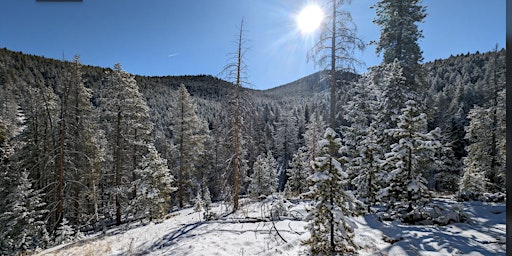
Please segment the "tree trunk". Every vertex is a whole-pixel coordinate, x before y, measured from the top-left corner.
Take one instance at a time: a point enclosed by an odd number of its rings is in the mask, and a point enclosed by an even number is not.
[[[117,120],[115,150],[115,161],[114,166],[116,194],[115,198],[116,214],[116,225],[121,225],[121,197],[120,193],[121,185],[121,130],[120,132],[121,126],[121,117],[122,119],[121,111],[118,111]]]
[[[336,1],[334,0],[332,2],[333,4],[332,23],[332,27],[331,50],[331,68],[330,103],[330,110],[329,123],[330,127],[334,130],[336,129],[335,115],[336,103]]]
[[[179,141],[180,145],[179,152],[180,150],[179,163],[178,184],[178,198],[179,208],[183,208],[183,181],[184,165],[183,167],[184,159],[183,145],[184,143],[184,134],[183,136],[184,130],[184,106],[183,97],[185,96],[182,96],[181,105],[181,116],[180,139]]]
[[[68,106],[67,104],[69,89],[69,85],[66,85],[63,89],[62,101],[61,108],[61,118],[60,133],[59,150],[60,148],[58,171],[58,176],[57,197],[57,201],[56,216],[57,224],[60,223],[63,217],[63,194],[64,172],[64,165],[65,149],[64,151],[66,136],[66,128],[67,110]]]
[[[239,104],[241,81],[241,75],[242,53],[243,19],[240,28],[239,39],[238,43],[237,66],[237,75],[235,87],[235,107],[234,142],[234,162],[233,160],[234,167],[234,171],[233,175],[234,179],[234,188],[233,207],[233,211],[239,210],[239,149],[240,145],[239,144],[240,115]]]
[[[330,213],[329,212],[330,221],[329,219],[330,229],[330,241],[331,251],[333,255],[336,251],[335,244],[335,233],[334,212],[333,214],[334,209],[333,190],[333,188],[334,184],[330,183],[329,186],[330,193],[329,194],[329,202],[331,206]],[[332,175],[333,171],[332,157],[332,155],[329,160],[330,161],[329,166],[329,171]],[[343,188],[339,188],[337,189],[341,189]]]

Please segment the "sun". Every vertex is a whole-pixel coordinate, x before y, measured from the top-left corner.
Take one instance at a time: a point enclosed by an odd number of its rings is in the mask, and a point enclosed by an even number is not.
[[[320,27],[321,24],[324,17],[323,11],[318,5],[314,4],[310,4],[303,8],[297,16],[296,19],[298,27],[304,35],[313,32]]]

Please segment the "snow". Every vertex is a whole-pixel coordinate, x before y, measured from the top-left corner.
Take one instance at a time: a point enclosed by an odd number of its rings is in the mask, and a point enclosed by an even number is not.
[[[272,209],[279,197],[271,196],[262,201],[241,199],[241,210],[213,221],[199,221],[200,213],[194,212],[193,207],[171,213],[167,219],[161,223],[132,224],[132,229],[124,226],[108,230],[105,235],[99,234],[90,235],[77,242],[59,246],[40,252],[40,255],[161,255],[306,255],[306,248],[300,242],[309,238],[309,233],[304,227],[308,224],[302,219],[307,215],[306,208],[311,202],[297,199],[283,202],[287,209],[287,216],[275,217],[273,223],[271,216]],[[357,227],[355,231],[355,242],[360,246],[359,255],[426,255],[433,256],[456,255],[505,255],[505,205],[501,203],[463,202],[461,207],[473,216],[468,223],[457,223],[444,226],[428,225],[409,225],[396,221],[379,221],[376,214],[360,216],[352,218]],[[214,202],[211,211],[222,216],[225,205]],[[440,204],[453,205],[458,203],[450,199],[437,199]]]

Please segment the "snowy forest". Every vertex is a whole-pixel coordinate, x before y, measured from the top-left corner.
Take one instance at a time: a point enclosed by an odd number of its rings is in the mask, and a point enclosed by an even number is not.
[[[262,200],[274,194],[289,200],[305,200],[313,205],[308,210],[308,230],[312,235],[303,242],[314,255],[357,251],[350,216],[378,213],[382,220],[397,220],[412,224],[431,223],[444,224],[463,219],[464,213],[451,219],[430,216],[426,209],[437,195],[453,195],[457,200],[504,201],[505,186],[505,50],[496,49],[485,53],[469,53],[424,63],[417,42],[421,35],[415,24],[425,17],[425,9],[413,1],[408,1],[415,9],[401,17],[413,17],[406,39],[399,46],[393,42],[392,20],[383,13],[394,14],[390,0],[379,1],[376,22],[383,31],[376,49],[385,57],[382,63],[359,75],[353,71],[350,53],[324,43],[336,37],[350,49],[362,48],[362,42],[347,39],[346,30],[330,30],[312,54],[320,63],[327,57],[325,70],[272,89],[261,91],[246,88],[239,80],[208,75],[150,77],[128,74],[118,62],[111,69],[84,65],[77,56],[71,60],[56,60],[0,48],[0,254],[14,254],[53,246],[119,225],[145,220],[160,222],[175,211],[193,206],[206,209],[205,220],[219,218],[207,210],[214,202],[223,202],[231,213],[239,209],[238,199]],[[325,49],[333,50],[334,56],[324,56]]]

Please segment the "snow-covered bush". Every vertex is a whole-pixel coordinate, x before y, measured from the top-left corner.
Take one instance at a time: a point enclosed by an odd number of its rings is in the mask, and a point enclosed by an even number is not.
[[[433,203],[428,205],[415,208],[415,209],[405,214],[401,219],[404,223],[412,224],[427,225],[447,225],[453,223],[465,222],[470,219],[470,215],[464,211],[463,205],[457,204],[451,206],[447,206],[440,204],[435,204]]]

